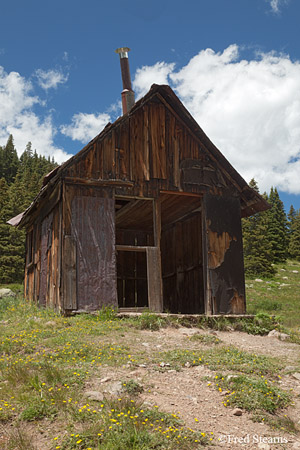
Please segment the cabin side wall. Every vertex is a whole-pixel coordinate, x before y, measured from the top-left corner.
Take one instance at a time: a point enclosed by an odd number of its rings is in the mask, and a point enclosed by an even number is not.
[[[49,306],[59,310],[61,307],[60,290],[61,272],[60,268],[61,262],[60,241],[61,243],[61,202],[58,202],[48,214],[40,220],[38,220],[27,230],[26,243],[25,276],[24,283],[25,297],[37,303],[41,306]]]
[[[241,221],[240,216],[240,202],[238,198],[229,193],[223,192],[222,195],[214,195],[207,193],[204,197],[205,230],[207,254],[206,277],[206,314],[244,314],[246,310],[244,271]]]
[[[113,190],[109,188],[90,187],[65,184],[63,191],[63,228],[62,232],[63,240],[62,248],[63,258],[63,283],[62,287],[63,307],[65,311],[75,310],[82,311],[86,310],[90,311],[109,306],[117,307],[116,269],[115,252],[115,234],[114,201]]]

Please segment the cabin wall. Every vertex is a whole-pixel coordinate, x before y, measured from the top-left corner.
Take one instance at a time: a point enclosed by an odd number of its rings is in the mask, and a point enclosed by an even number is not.
[[[232,195],[233,194],[223,192],[223,195],[213,195],[208,193],[204,196],[205,226],[207,264],[206,312],[209,314],[242,314],[246,312],[245,286],[241,221],[240,214],[240,203],[239,198]]]
[[[26,247],[25,279],[24,281],[26,298],[34,301],[41,306],[50,306],[59,309],[61,308],[60,299],[60,228],[61,224],[60,217],[61,204],[59,202],[43,219],[36,222],[27,230]]]
[[[147,296],[156,311],[162,310],[161,286],[162,279],[164,296],[163,307],[173,313],[245,313],[245,294],[241,227],[240,194],[235,182],[219,166],[203,143],[162,98],[156,96],[109,128],[74,158],[61,174],[63,186],[63,198],[33,229],[35,246],[34,263],[29,261],[25,279],[27,294],[45,305],[52,305],[66,311],[96,310],[106,306],[118,307],[125,297],[136,306],[144,306]],[[116,197],[138,199],[137,208],[127,217],[116,221],[115,202]],[[151,229],[140,226],[149,208],[141,199],[154,199],[157,222]],[[144,253],[119,249],[116,258],[115,241],[120,245],[145,246]],[[58,185],[57,194],[53,195],[53,203],[62,195]],[[199,201],[199,205],[193,205],[193,196]],[[179,193],[183,199],[179,205],[177,197]],[[156,210],[162,199],[159,215]],[[133,222],[133,230],[128,226]]]
[[[80,186],[65,184],[63,191],[64,208],[63,213],[63,259],[64,263],[63,270],[63,300],[64,310],[96,310],[108,306],[117,307],[115,243],[114,201],[112,188],[103,188]]]
[[[158,197],[160,190],[181,191],[195,193],[201,193],[213,186],[222,187],[227,187],[228,181],[221,173],[216,164],[208,155],[207,151],[181,120],[164,104],[156,98],[144,105],[112,128],[105,137],[96,139],[73,163],[65,172],[65,177],[76,179],[80,178],[94,180],[119,180],[133,182],[133,186],[129,187],[116,189],[116,194],[150,197]]]

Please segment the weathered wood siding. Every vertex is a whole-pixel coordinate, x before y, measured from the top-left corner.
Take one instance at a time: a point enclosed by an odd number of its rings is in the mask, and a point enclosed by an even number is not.
[[[24,282],[26,298],[33,300],[41,306],[51,306],[60,309],[60,250],[60,206],[58,203],[47,216],[35,223],[27,234],[26,247],[26,255],[25,278]]]
[[[206,226],[207,264],[207,312],[211,314],[227,314],[231,313],[238,314],[242,314],[246,312],[243,254],[241,223],[240,214],[240,203],[238,198],[229,193],[217,196],[214,196],[208,193],[204,198],[204,206]]]
[[[64,237],[63,259],[69,257],[70,247],[70,240],[66,240],[67,236],[71,236],[74,248],[71,253],[76,256],[76,280],[74,276],[74,264],[71,259],[65,268],[63,275],[64,291],[64,309],[95,310],[107,306],[117,306],[116,280],[116,267],[114,246],[115,242],[114,203],[112,189],[78,186],[66,184],[64,188],[64,227],[63,231]],[[72,288],[64,289],[71,283],[76,283]]]
[[[204,149],[203,146],[182,121],[164,104],[156,98],[150,102],[136,110],[134,114],[117,123],[103,138],[100,137],[83,152],[65,172],[66,177],[78,177],[86,179],[103,180],[117,179],[135,182],[131,188],[116,188],[116,193],[150,197],[157,197],[160,190],[181,191],[199,193],[214,186],[219,188],[226,187],[228,182]]]
[[[27,261],[25,284],[27,296],[38,300],[41,305],[51,305],[64,310],[95,310],[105,306],[151,306],[158,311],[164,309],[176,313],[245,313],[245,296],[240,210],[241,189],[229,173],[234,170],[228,163],[224,171],[220,166],[215,153],[209,151],[209,140],[194,132],[196,124],[190,127],[162,96],[156,95],[136,105],[132,112],[107,128],[58,172],[59,181],[53,179],[53,190],[45,190],[47,195],[32,215],[33,235],[34,255],[33,261]],[[131,245],[145,247],[138,250],[127,248]],[[115,198],[128,203],[115,205]],[[63,194],[61,202],[61,184]]]

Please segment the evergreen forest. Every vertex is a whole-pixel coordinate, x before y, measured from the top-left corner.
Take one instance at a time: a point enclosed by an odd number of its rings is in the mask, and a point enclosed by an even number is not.
[[[25,235],[24,230],[13,227],[7,224],[8,220],[24,211],[30,205],[42,186],[43,177],[57,166],[54,160],[37,154],[29,141],[20,158],[14,144],[13,136],[9,136],[6,145],[0,148],[0,284],[22,282],[23,278],[25,247]],[[292,205],[287,215],[283,203],[280,198],[277,189],[272,187],[269,194],[265,193],[263,195],[270,205],[270,210],[242,219],[245,269],[247,277],[269,277],[275,274],[274,264],[285,262],[289,258],[300,261],[300,210],[295,210]],[[252,188],[259,191],[256,181],[252,179],[249,184]]]
[[[43,177],[57,166],[53,159],[51,160],[39,155],[32,148],[30,141],[19,158],[15,147],[12,134],[10,135],[5,146],[0,147],[0,284],[22,282],[24,274],[25,250],[25,234],[24,230],[13,227],[7,224],[7,221],[27,209],[39,191],[42,185]]]
[[[272,187],[269,194],[262,194],[269,204],[271,209],[256,214],[247,218],[242,219],[244,257],[245,271],[247,276],[251,278],[256,276],[269,277],[275,274],[274,264],[283,263],[289,258],[300,261],[300,210],[295,210],[292,204],[288,214],[285,212],[283,203],[280,198],[277,189]],[[259,189],[256,182],[253,178],[248,184],[259,193]]]

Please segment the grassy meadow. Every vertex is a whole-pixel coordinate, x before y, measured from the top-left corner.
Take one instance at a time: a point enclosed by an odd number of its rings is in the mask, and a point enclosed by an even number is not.
[[[265,279],[261,281],[250,280],[246,280],[247,304],[247,312],[250,314],[256,314],[260,312],[264,312],[271,315],[279,316],[282,324],[287,327],[295,330],[300,329],[300,261],[288,260],[287,262],[276,266],[276,275],[271,279]]]
[[[168,348],[147,353],[136,343],[142,329],[158,330],[162,327],[178,327],[183,324],[174,319],[160,318],[148,312],[138,318],[122,319],[117,317],[114,311],[107,309],[96,315],[83,314],[70,317],[63,317],[48,309],[41,309],[23,300],[22,294],[0,300],[0,448],[4,450],[123,450],[194,450],[211,444],[215,439],[210,430],[201,429],[197,426],[189,428],[177,413],[165,413],[155,404],[143,404],[141,394],[147,387],[130,378],[131,369],[144,365],[151,370],[167,371],[203,365],[213,373],[207,385],[220,392],[225,392],[222,402],[225,408],[239,406],[253,415],[253,420],[262,420],[271,426],[297,433],[297,427],[284,413],[284,409],[292,403],[291,393],[283,389],[278,382],[285,373],[285,365],[275,358],[260,356],[226,345],[214,335],[208,333],[208,328],[225,329],[229,327],[255,334],[265,334],[275,327],[290,333],[294,342],[299,343],[300,313],[299,303],[300,283],[300,263],[290,261],[278,267],[277,275],[271,280],[247,280],[248,313],[256,314],[254,320],[242,319],[234,323],[204,319],[193,325],[207,332],[190,337],[182,348]],[[89,399],[86,395],[87,387],[97,378],[121,369],[125,375],[117,394]],[[228,371],[234,372],[235,377],[228,377]],[[16,291],[21,286],[9,286]]]

